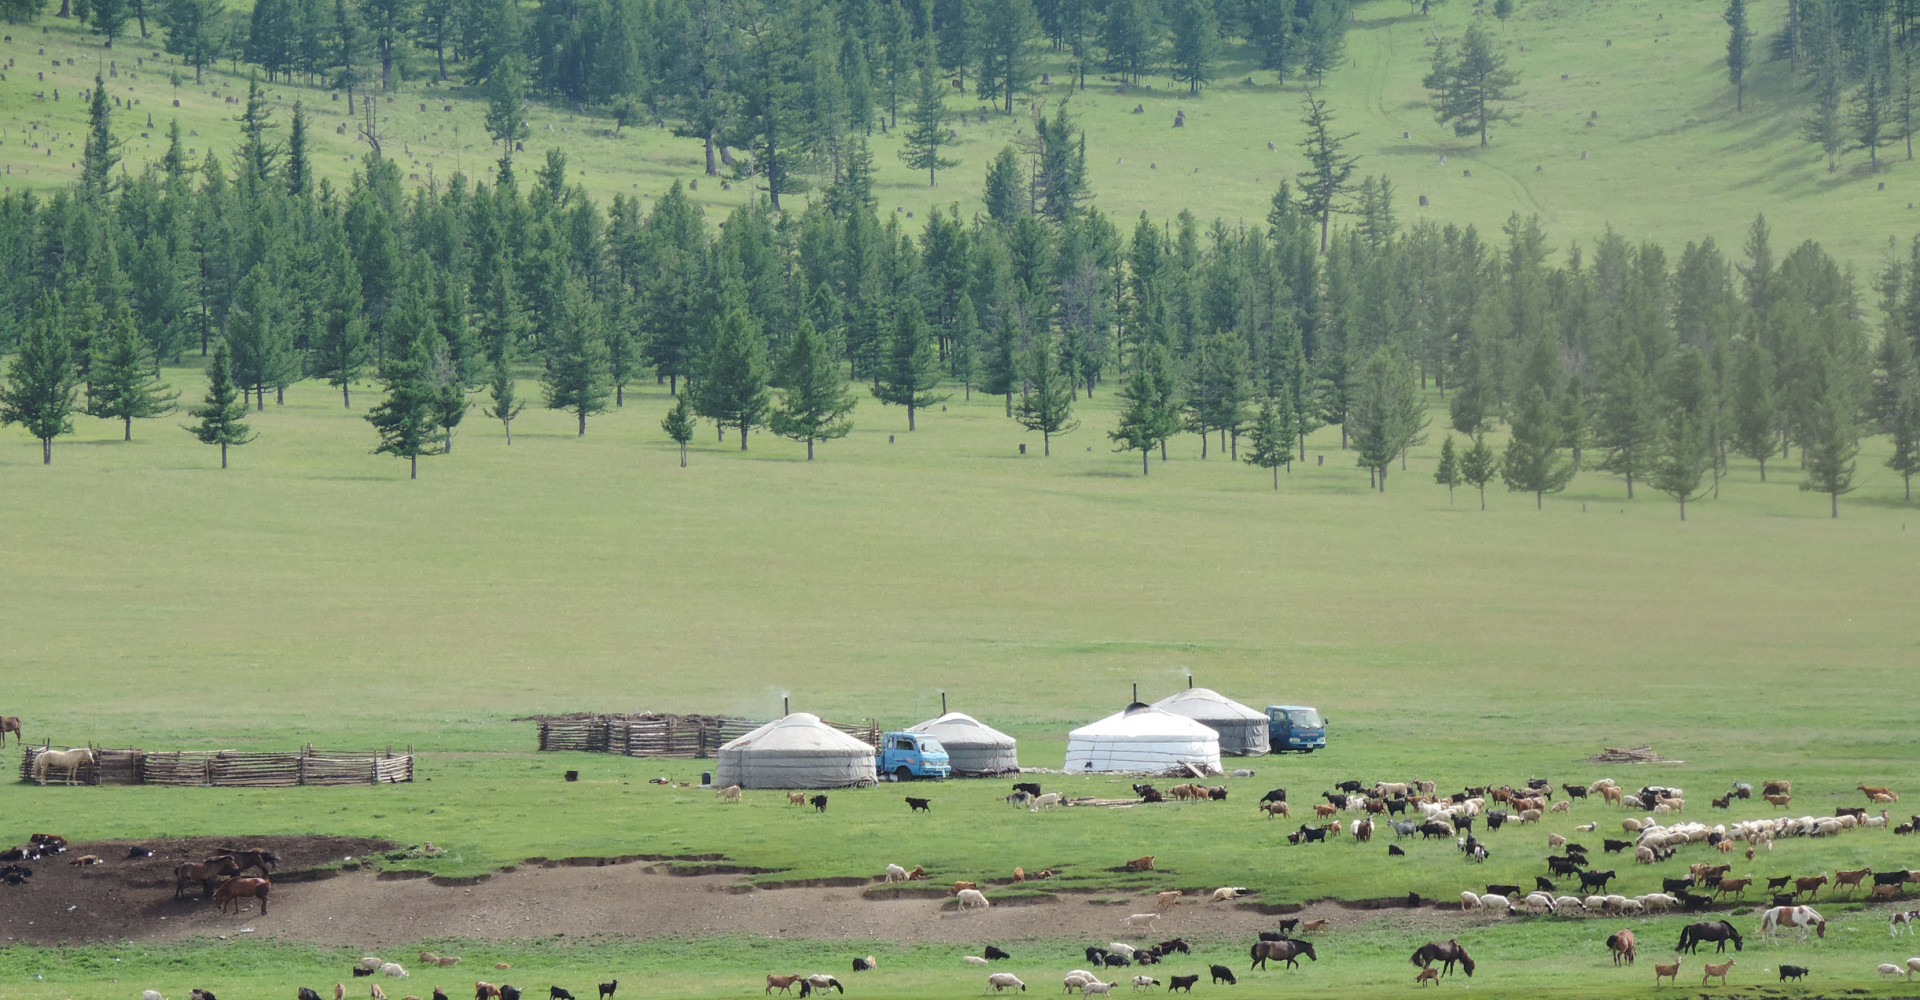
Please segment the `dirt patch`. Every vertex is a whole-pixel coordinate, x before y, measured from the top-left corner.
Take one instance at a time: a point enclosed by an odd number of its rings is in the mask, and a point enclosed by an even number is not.
[[[198,861],[222,846],[253,846],[254,840],[151,840],[154,858],[127,860],[127,841],[75,844],[72,856],[93,852],[109,860],[96,868],[70,868],[59,857],[35,864],[37,875],[26,887],[0,886],[0,940],[48,944],[125,940],[165,943],[203,935],[249,934],[330,946],[379,949],[445,937],[502,941],[540,937],[610,935],[636,939],[734,934],[796,939],[883,938],[905,944],[1015,942],[1081,935],[1102,943],[1123,934],[1121,914],[1154,910],[1154,894],[1106,891],[1097,901],[1074,892],[1007,895],[986,911],[950,911],[951,898],[887,891],[862,880],[770,889],[741,883],[740,873],[688,874],[682,858],[624,856],[620,861],[659,861],[647,864],[535,859],[484,877],[444,879],[416,871],[379,872],[345,863],[390,849],[384,842],[347,838],[274,838],[258,842],[282,855],[268,913],[219,914],[196,895],[174,900],[172,868],[182,860]],[[1154,940],[1175,936],[1246,939],[1274,923],[1259,905],[1195,902],[1168,909],[1151,933]],[[1491,921],[1481,915],[1407,910],[1402,896],[1395,907],[1366,911],[1328,900],[1286,910],[1344,927],[1377,920],[1449,929]]]

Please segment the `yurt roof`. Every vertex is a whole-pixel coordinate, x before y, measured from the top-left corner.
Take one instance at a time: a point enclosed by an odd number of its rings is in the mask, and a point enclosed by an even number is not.
[[[964,745],[969,744],[987,744],[1013,746],[1016,742],[1014,738],[993,728],[966,714],[958,712],[950,712],[939,717],[925,721],[911,727],[907,731],[932,735],[944,744]]]
[[[828,726],[812,713],[796,712],[762,726],[723,745],[720,750],[808,752],[826,753],[831,752],[871,755],[874,750],[869,744]]]
[[[1134,738],[1145,736],[1162,737],[1181,737],[1217,741],[1217,733],[1212,729],[1190,718],[1149,706],[1136,706],[1073,730],[1069,735],[1069,739]]]
[[[1193,718],[1216,719],[1239,719],[1251,721],[1266,721],[1264,713],[1232,700],[1210,689],[1196,687],[1180,691],[1155,703],[1152,707]]]

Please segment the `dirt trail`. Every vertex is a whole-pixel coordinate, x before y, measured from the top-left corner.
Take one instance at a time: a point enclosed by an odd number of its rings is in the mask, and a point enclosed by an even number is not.
[[[956,913],[939,898],[869,899],[860,887],[742,888],[738,874],[676,876],[657,863],[525,866],[464,886],[362,870],[312,881],[277,881],[265,917],[252,908],[238,916],[215,913],[212,904],[192,897],[175,902],[171,870],[180,859],[204,857],[218,841],[149,842],[159,856],[142,861],[125,861],[126,843],[76,845],[72,854],[35,863],[37,874],[26,887],[0,886],[0,940],[44,944],[127,939],[163,943],[200,935],[245,933],[332,946],[382,949],[440,937],[510,940],[564,934],[570,937],[608,935],[631,938],[748,934],[779,938],[879,938],[908,944],[1006,942],[1077,935],[1093,940],[1160,940],[1177,935],[1250,938],[1276,920],[1245,907],[1199,901],[1175,907],[1144,933],[1124,937],[1120,921],[1129,914],[1154,910],[1151,894],[1116,904],[1065,893],[1053,902],[995,906],[984,912]],[[282,855],[285,872],[378,850],[379,844],[342,838],[276,838],[270,846]],[[1410,923],[1460,920],[1431,909],[1356,910],[1333,902],[1309,905],[1299,916],[1342,925],[1385,917]],[[107,863],[79,870],[63,863],[80,853],[99,853]]]

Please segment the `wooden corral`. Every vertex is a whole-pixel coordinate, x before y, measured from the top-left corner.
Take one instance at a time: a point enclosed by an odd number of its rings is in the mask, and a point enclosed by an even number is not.
[[[638,714],[579,714],[531,717],[538,725],[538,749],[544,751],[572,751],[608,753],[638,757],[709,759],[716,756],[721,746],[760,727],[764,722],[721,716],[642,713]],[[846,724],[823,720],[829,726],[877,747],[882,733],[876,723]]]
[[[319,751],[308,745],[295,752],[187,751],[152,752],[134,748],[95,748],[95,764],[81,764],[76,776],[77,783],[132,785],[143,784],[206,787],[276,787],[370,785],[413,781],[414,756],[410,747],[400,754],[392,750],[364,752]],[[20,768],[20,781],[31,784],[34,758],[50,746],[25,747]],[[64,775],[49,777],[48,785],[64,785]]]

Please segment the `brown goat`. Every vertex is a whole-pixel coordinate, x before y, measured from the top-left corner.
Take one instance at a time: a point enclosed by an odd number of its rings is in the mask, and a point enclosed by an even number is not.
[[[1656,987],[1658,987],[1662,978],[1670,978],[1677,987],[1677,975],[1681,967],[1682,962],[1676,961],[1670,964],[1662,964],[1656,963],[1654,967],[1656,971]]]
[[[1861,885],[1864,878],[1873,873],[1869,867],[1852,871],[1836,871],[1833,876],[1833,886],[1836,891],[1841,887],[1857,888]]]
[[[1134,872],[1143,871],[1150,871],[1154,869],[1154,856],[1149,855],[1127,861],[1124,866],[1125,870]]]
[[[1717,976],[1721,978],[1723,986],[1727,985],[1726,980],[1727,975],[1731,968],[1735,964],[1735,960],[1731,959],[1719,965],[1709,964],[1704,965],[1703,986],[1707,984],[1710,979]]]
[[[1795,897],[1805,893],[1811,898],[1817,897],[1817,891],[1820,886],[1827,884],[1829,877],[1823,874],[1818,876],[1808,877],[1799,877],[1794,880],[1795,888]]]

